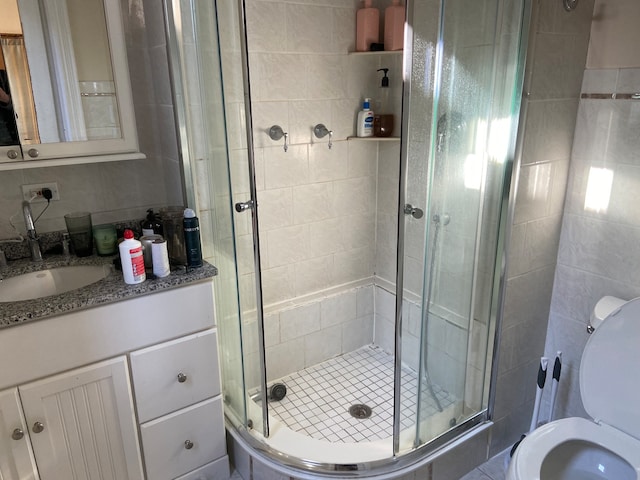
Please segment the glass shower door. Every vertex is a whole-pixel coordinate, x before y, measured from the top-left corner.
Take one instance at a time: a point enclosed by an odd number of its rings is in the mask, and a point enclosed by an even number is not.
[[[225,410],[228,419],[238,427],[244,426],[268,437],[268,418],[265,401],[261,405],[249,399],[246,392],[259,397],[263,394],[264,364],[259,358],[263,341],[260,327],[261,307],[259,284],[259,256],[258,239],[253,236],[253,223],[256,223],[254,173],[250,162],[252,150],[240,133],[246,127],[239,119],[244,120],[245,101],[243,88],[244,74],[241,62],[232,60],[243,55],[241,13],[237,2],[203,2],[196,0],[164,0],[171,71],[176,98],[176,114],[179,119],[181,148],[188,188],[187,195],[190,206],[197,204],[200,213],[206,257],[218,267],[219,273],[214,279],[215,307],[222,353],[220,360],[223,379]]]
[[[503,203],[505,175],[512,159],[521,87],[521,30],[526,9],[524,0],[443,0],[439,6],[417,1],[410,15],[413,40],[410,61],[411,87],[405,95],[405,142],[403,153],[406,167],[401,175],[400,240],[403,248],[399,251],[398,312],[402,312],[401,332],[402,364],[405,369],[417,373],[417,378],[402,373],[400,410],[415,411],[414,425],[407,419],[397,437],[396,452],[417,447],[486,412],[490,358],[490,340],[495,314],[491,308],[494,297],[497,255]]]

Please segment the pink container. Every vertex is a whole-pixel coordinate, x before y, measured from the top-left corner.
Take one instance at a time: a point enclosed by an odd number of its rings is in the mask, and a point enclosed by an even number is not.
[[[384,34],[384,51],[394,51],[403,49],[404,37],[405,7],[406,6],[400,5],[400,0],[393,0],[392,5],[385,9]]]
[[[356,20],[357,20],[356,31],[356,51],[362,52],[369,51],[372,43],[378,43],[380,40],[379,30],[380,14],[378,9],[372,7],[372,0],[364,0],[364,8],[358,10]]]

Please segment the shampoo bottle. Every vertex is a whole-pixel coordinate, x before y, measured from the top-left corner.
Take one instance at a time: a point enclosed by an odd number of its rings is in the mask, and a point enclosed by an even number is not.
[[[369,137],[373,136],[373,128],[374,116],[373,112],[370,108],[370,98],[365,98],[363,105],[363,109],[358,113],[357,126],[357,137]]]
[[[400,4],[400,0],[393,0],[391,5],[385,9],[384,32],[384,51],[403,50],[404,36],[405,7]]]
[[[364,8],[358,9],[356,16],[356,51],[362,52],[369,51],[372,43],[378,43],[380,39],[379,31],[380,13],[377,8],[372,7],[372,0],[364,0]]]
[[[184,212],[183,227],[184,225],[184,234],[186,250],[187,266],[191,268],[199,267],[203,266],[200,235],[199,221],[195,214],[194,210],[187,208]]]
[[[124,239],[119,245],[119,249],[123,275],[125,283],[130,284],[137,284],[145,281],[146,277],[143,253],[141,242],[134,239],[133,230],[127,229],[124,232]]]

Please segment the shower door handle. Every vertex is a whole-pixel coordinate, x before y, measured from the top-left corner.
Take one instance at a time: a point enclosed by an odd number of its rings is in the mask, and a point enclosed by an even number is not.
[[[243,212],[254,207],[254,203],[253,200],[250,200],[246,202],[239,202],[235,204],[235,210],[239,213]]]
[[[407,215],[411,215],[413,218],[418,219],[422,218],[424,215],[424,213],[422,209],[415,207],[410,204],[405,204],[404,209],[404,213]]]

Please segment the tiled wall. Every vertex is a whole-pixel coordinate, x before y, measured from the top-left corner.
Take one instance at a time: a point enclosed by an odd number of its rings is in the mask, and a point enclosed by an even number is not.
[[[527,64],[524,105],[528,110],[524,126],[524,145],[519,174],[515,210],[511,233],[505,303],[499,349],[499,362],[491,452],[496,453],[514,443],[522,433],[528,430],[535,393],[535,380],[540,357],[544,351],[566,185],[581,84],[588,44],[593,4],[591,0],[583,2],[570,14],[564,11],[561,2],[535,1]]]
[[[140,150],[147,155],[147,160],[141,160],[7,171],[0,174],[0,239],[15,236],[8,217],[15,215],[14,223],[24,232],[20,213],[22,198],[21,185],[42,182],[57,182],[62,200],[53,202],[37,223],[38,232],[65,230],[64,214],[81,209],[92,212],[94,224],[127,219],[143,218],[147,208],[171,204],[182,204],[182,190],[170,85],[168,75],[162,10],[154,1],[136,2],[122,1],[129,64]],[[39,209],[34,206],[36,215]]]
[[[378,167],[381,156],[376,142],[346,141],[347,137],[355,134],[355,119],[364,97],[377,97],[380,74],[376,68],[389,67],[396,118],[400,121],[401,55],[352,56],[347,53],[354,50],[356,1],[320,1],[312,5],[286,1],[248,0],[246,4],[252,110],[261,241],[263,292],[265,306],[292,301],[308,295],[371,278],[376,272],[376,204],[380,194]],[[242,298],[250,298],[254,281],[251,267],[252,243],[247,216],[235,219],[238,233],[238,253],[241,269]],[[248,199],[246,157],[240,143],[236,155],[232,159],[232,180],[235,200]],[[272,125],[280,125],[288,135],[290,145],[286,153],[283,148],[283,140],[273,142],[266,133]],[[313,136],[313,126],[323,122],[333,133],[333,148],[328,150],[326,137],[320,140]],[[229,119],[244,122],[243,110],[236,115],[232,109]],[[391,162],[398,163],[399,151],[398,147],[389,153]],[[242,308],[249,311],[252,305],[247,301]],[[390,207],[396,210],[397,196]]]
[[[588,337],[586,326],[595,303],[604,295],[614,295],[626,300],[640,296],[640,273],[636,267],[640,252],[640,213],[638,209],[640,177],[639,147],[640,106],[635,99],[581,99],[579,108],[572,156],[567,198],[565,207],[546,346],[547,355],[553,358],[558,350],[563,351],[563,367],[555,416],[586,416],[579,393],[579,369],[582,352]],[[640,91],[640,68],[585,70],[582,93],[632,93]],[[606,195],[606,183],[600,187],[606,201],[599,210],[589,206],[587,188],[588,182],[597,178],[600,168],[611,173],[610,195]]]
[[[272,382],[289,374],[317,364],[332,357],[353,351],[372,342],[374,334],[374,286],[368,285],[342,291],[287,308],[280,308],[265,314],[265,341],[267,360],[267,381]],[[253,318],[246,327],[243,346],[245,358],[250,362],[257,362],[258,347],[257,332]],[[252,378],[250,373],[247,383],[249,391],[259,385],[259,377]]]

